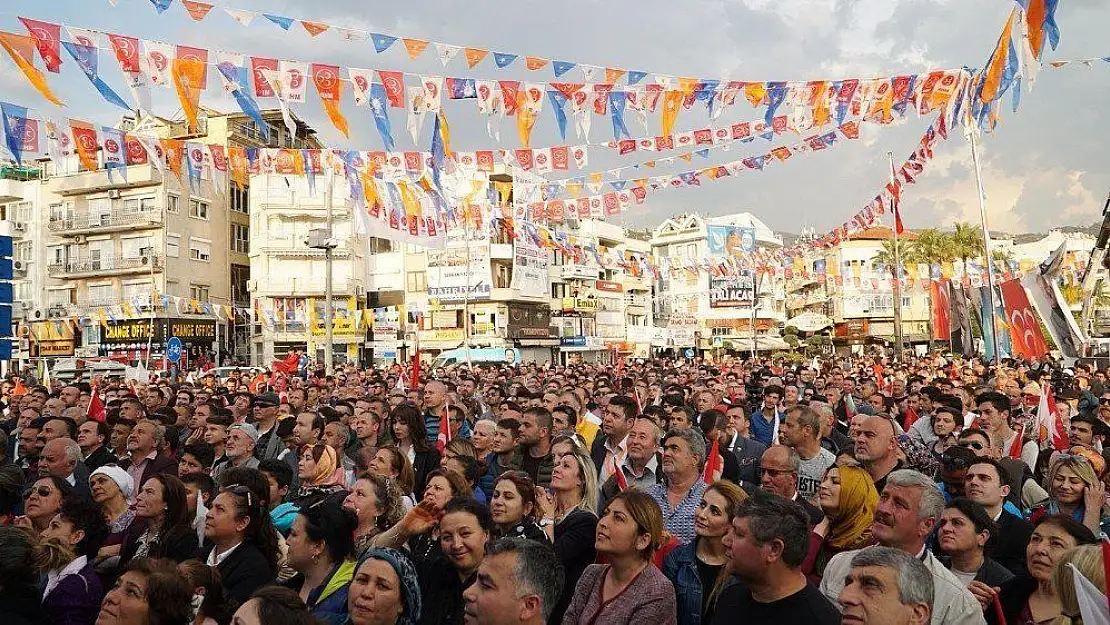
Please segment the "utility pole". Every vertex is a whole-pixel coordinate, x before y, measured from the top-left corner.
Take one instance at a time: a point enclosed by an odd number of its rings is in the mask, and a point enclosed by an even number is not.
[[[324,354],[325,369],[328,373],[333,370],[333,312],[332,308],[333,294],[333,250],[337,247],[337,243],[333,236],[333,218],[332,213],[334,173],[330,163],[326,163],[326,181],[324,206],[325,214],[325,229],[312,229],[306,242],[309,248],[324,250],[325,258],[325,317],[326,339]]]
[[[894,333],[895,345],[895,360],[900,363],[903,358],[903,338],[901,284],[900,282],[901,260],[898,223],[894,224],[893,230],[894,262],[892,273],[894,281],[893,286]],[[893,177],[895,172],[892,152],[887,152],[891,167],[892,183],[896,185],[897,181]]]
[[[757,266],[753,273],[753,297],[751,307],[751,321],[752,343],[752,354],[753,358],[758,357],[758,344],[757,321],[757,310],[759,306],[759,271]]]
[[[978,193],[984,245],[984,255],[987,268],[988,288],[988,303],[990,315],[990,326],[993,339],[993,353],[986,356],[993,362],[999,362],[999,340],[996,315],[994,288],[994,273],[990,247],[990,234],[987,222],[985,192],[978,152],[976,134],[976,129],[969,128],[967,133],[969,138],[972,157],[975,169]],[[984,319],[984,334],[987,328]]]

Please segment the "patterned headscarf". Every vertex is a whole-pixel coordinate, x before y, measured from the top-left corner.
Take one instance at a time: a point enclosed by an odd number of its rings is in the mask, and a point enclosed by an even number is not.
[[[416,625],[420,619],[422,604],[420,588],[415,568],[407,556],[395,549],[384,547],[377,547],[368,550],[360,557],[356,569],[356,573],[363,563],[372,558],[387,562],[393,569],[400,580],[402,588],[402,596],[404,604],[402,613],[396,625]]]
[[[939,469],[939,463],[937,459],[924,443],[905,434],[901,434],[897,439],[898,445],[905,458],[906,468],[912,468],[929,477],[934,477]]]
[[[314,452],[319,448],[323,448],[317,460],[316,473],[310,483],[311,486],[319,486],[344,483],[344,475],[339,464],[338,456],[336,452],[330,445],[322,444],[318,444],[312,449],[313,457],[317,456]]]
[[[857,466],[836,465],[828,470],[838,469],[840,479],[840,491],[838,509],[829,515],[829,528],[827,542],[836,552],[859,548],[870,542],[871,536],[871,528],[879,498],[872,479],[865,470]]]

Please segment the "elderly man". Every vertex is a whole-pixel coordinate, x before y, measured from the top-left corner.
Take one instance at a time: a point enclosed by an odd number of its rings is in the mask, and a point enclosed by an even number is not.
[[[177,464],[173,459],[159,451],[165,444],[165,426],[151,420],[143,419],[138,422],[129,434],[126,445],[128,457],[119,463],[128,473],[136,486],[135,495],[141,490],[141,486],[151,475],[162,474],[177,476]]]
[[[798,490],[800,459],[797,453],[793,448],[783,445],[775,445],[765,451],[760,461],[760,485],[762,489],[799,503],[805,509],[811,520],[811,525],[816,526],[822,523],[825,519],[824,512],[818,507],[799,495]]]
[[[691,543],[695,537],[694,519],[696,511],[706,487],[700,476],[706,457],[705,439],[699,432],[689,428],[670,430],[664,439],[662,467],[667,482],[650,487],[646,492],[660,505],[665,521],[665,529],[683,544]]]
[[[662,482],[662,472],[659,465],[658,453],[662,432],[656,422],[645,416],[636,419],[627,436],[628,453],[620,468],[628,488],[635,488],[646,490]],[[599,510],[604,510],[609,500],[622,490],[615,473],[601,486],[600,493]]]
[[[934,592],[933,579],[929,571],[919,560],[899,550],[880,546],[872,546],[859,551],[853,558],[844,587],[839,596],[839,600],[844,609],[843,622],[862,625],[924,625],[930,622]]]
[[[217,463],[214,468],[212,478],[218,484],[223,474],[228,468],[235,467],[258,468],[260,462],[253,453],[259,438],[257,430],[252,424],[235,424],[228,428],[228,433],[224,448],[225,461]]]
[[[42,451],[38,467],[40,476],[51,476],[63,479],[74,487],[76,491],[87,496],[89,492],[89,486],[88,482],[89,472],[86,466],[81,460],[81,450],[76,441],[68,438],[58,438],[47,442]]]
[[[277,425],[279,409],[281,402],[280,397],[273,393],[258,395],[255,401],[254,412],[255,421],[253,425],[258,434],[253,454],[259,461],[269,459],[282,459],[290,452],[277,432]]]
[[[932,574],[934,587],[932,625],[980,625],[985,623],[982,609],[977,600],[958,578],[941,563],[925,546],[926,541],[933,532],[945,506],[943,495],[930,478],[913,470],[903,469],[889,474],[875,513],[872,534],[880,545],[900,550],[922,561]],[[821,584],[821,591],[840,608],[839,600],[852,566],[852,560],[860,551],[853,550],[837,554],[827,564]]]

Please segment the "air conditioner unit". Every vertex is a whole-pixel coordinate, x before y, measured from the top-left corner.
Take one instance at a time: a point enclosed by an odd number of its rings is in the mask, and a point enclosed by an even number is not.
[[[66,309],[61,306],[56,306],[49,309],[47,313],[48,318],[64,318],[66,315]]]
[[[12,227],[13,231],[18,232],[26,232],[26,224],[22,222],[12,222]]]
[[[24,311],[28,311],[32,309],[34,306],[33,302],[27,301],[25,300],[20,302],[21,306]]]
[[[28,317],[33,320],[42,320],[47,318],[47,311],[40,308],[36,308],[31,311]]]
[[[247,280],[247,292],[253,292],[258,290],[258,280]]]
[[[82,244],[86,244],[87,242],[87,236],[85,235],[78,235],[76,236],[75,237],[75,244],[81,245]]]
[[[13,263],[13,268],[14,272],[19,273],[25,273],[28,269],[28,262],[21,260],[14,260]]]
[[[121,195],[120,191],[118,190],[109,190],[108,195],[109,199],[120,199]]]

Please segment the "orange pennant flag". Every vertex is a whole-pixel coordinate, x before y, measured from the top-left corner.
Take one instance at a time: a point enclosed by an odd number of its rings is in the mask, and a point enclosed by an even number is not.
[[[183,144],[182,140],[174,139],[161,139],[161,144],[165,155],[166,163],[173,174],[179,179],[181,178],[184,153]]]
[[[606,77],[605,82],[610,84],[615,83],[627,74],[627,70],[616,68],[606,68],[605,73]]]
[[[1046,5],[1045,0],[1029,0],[1028,7],[1025,13],[1025,19],[1027,26],[1028,37],[1030,48],[1035,59],[1039,59],[1043,50],[1044,39],[1045,35],[1044,30],[1044,23],[1046,15]]]
[[[309,34],[313,38],[330,29],[329,25],[322,23],[302,20],[301,23],[303,27]]]
[[[99,145],[96,129],[90,124],[79,120],[69,119],[76,152],[82,167],[89,171],[94,171],[98,169],[96,153]]]
[[[748,83],[744,88],[745,96],[753,107],[757,107],[761,105],[766,95],[766,88],[764,83]]]
[[[687,152],[679,155],[677,156],[684,161],[689,162],[691,162],[692,158],[692,154]]]
[[[984,81],[980,94],[980,102],[987,103],[995,100],[1001,87],[1002,76],[1008,59],[1011,43],[1012,27],[1017,10],[1015,7],[1012,11],[986,69]]]
[[[477,65],[489,54],[488,50],[473,48],[466,48],[464,51],[464,55],[468,63],[469,68],[473,69]]]
[[[787,160],[792,154],[791,150],[787,147],[784,146],[773,149],[771,153],[778,159],[781,161]]]
[[[523,88],[518,91],[517,95],[516,118],[519,138],[523,147],[526,148],[530,147],[530,136],[536,122],[537,117],[537,113],[540,103],[533,95],[529,93],[530,89]]]
[[[248,184],[248,175],[249,164],[245,148],[229,146],[228,149],[229,169],[232,180],[242,189],[246,188]]]
[[[57,106],[65,106],[54,94],[47,84],[45,75],[32,65],[35,51],[34,40],[30,37],[0,31],[0,44],[13,60],[28,80],[43,97]]]
[[[527,69],[535,71],[543,68],[548,65],[549,61],[550,60],[542,58],[536,57],[526,57],[526,65]]]
[[[182,4],[191,17],[196,21],[202,21],[213,8],[213,4],[202,2],[195,0],[182,0]]]
[[[671,136],[675,121],[676,121],[680,106],[684,99],[683,92],[670,90],[665,93],[664,98],[662,116],[662,125],[661,136],[666,137]]]
[[[205,64],[198,59],[178,57],[173,60],[173,82],[185,116],[191,129],[195,131],[199,130],[199,120],[198,115],[200,94],[203,88],[204,74],[206,70]]]
[[[334,125],[345,137],[349,137],[349,127],[347,121],[339,109],[342,96],[343,83],[340,79],[338,66],[313,63],[311,67],[311,77],[321,99],[323,107]]]
[[[403,43],[411,59],[415,60],[424,52],[428,45],[428,41],[424,40],[406,38],[402,38]]]

